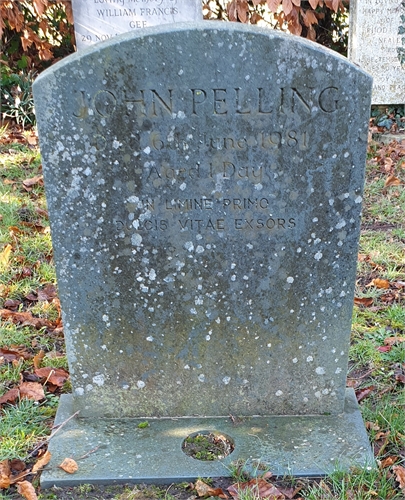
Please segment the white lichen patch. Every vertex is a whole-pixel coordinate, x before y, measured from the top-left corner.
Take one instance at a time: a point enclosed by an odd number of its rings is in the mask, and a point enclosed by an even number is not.
[[[92,378],[93,383],[99,386],[103,386],[105,381],[105,378],[103,374],[98,374]]]
[[[231,379],[232,378],[228,376],[224,376],[222,380],[225,385],[228,385]]]
[[[138,233],[134,233],[131,238],[131,242],[133,246],[140,247],[142,242],[142,236]]]
[[[326,372],[324,367],[317,367],[316,370],[315,370],[318,375],[324,375]]]

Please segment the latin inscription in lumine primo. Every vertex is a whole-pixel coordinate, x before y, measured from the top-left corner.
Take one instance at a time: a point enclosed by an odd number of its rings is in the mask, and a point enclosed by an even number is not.
[[[253,130],[249,137],[236,137],[231,134],[212,137],[207,131],[196,137],[191,133],[186,137],[175,140],[173,135],[163,136],[161,132],[152,128],[147,131],[148,143],[141,148],[139,155],[144,154],[147,159],[135,172],[156,187],[166,184],[181,186],[187,181],[202,179],[244,181],[257,185],[263,183],[275,166],[269,162],[258,165],[238,165],[234,158],[235,154],[246,152],[250,149],[259,150],[265,153],[284,148],[304,152],[309,146],[308,118],[315,118],[317,113],[332,114],[338,110],[339,88],[333,85],[321,89],[289,87],[281,88],[270,88],[258,87],[253,89],[231,88],[191,88],[183,90],[169,89],[165,91],[153,89],[126,90],[119,94],[111,90],[97,90],[91,95],[84,91],[77,91],[77,109],[73,110],[73,116],[77,119],[98,118],[106,121],[125,108],[125,116],[143,118],[151,123],[165,119],[180,119],[210,116],[224,122],[231,117],[236,120],[241,117],[256,119],[268,117],[272,123],[283,122],[283,117],[296,115],[304,118],[305,127],[301,129],[279,127],[275,126],[270,130]],[[232,198],[214,198],[209,196],[176,199],[148,198],[141,200],[134,195],[131,210],[149,214],[131,221],[113,220],[119,233],[129,234],[135,231],[165,231],[175,224],[178,229],[199,232],[208,230],[221,232],[229,230],[280,231],[292,230],[296,225],[295,217],[278,216],[272,212],[270,197]],[[232,156],[219,162],[195,162],[192,166],[180,165],[173,167],[156,160],[156,154],[171,150],[186,153],[191,148],[209,152],[221,151]],[[109,140],[97,133],[93,138],[93,144],[98,152],[104,152],[108,147]],[[127,164],[131,157],[127,154],[123,161]],[[119,141],[115,140],[113,147],[119,147]],[[186,164],[187,154],[181,163]],[[192,141],[198,139],[197,147]]]

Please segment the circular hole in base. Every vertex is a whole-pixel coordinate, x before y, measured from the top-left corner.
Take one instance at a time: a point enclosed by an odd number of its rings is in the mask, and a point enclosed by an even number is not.
[[[185,454],[195,459],[203,461],[210,461],[221,460],[230,454],[234,449],[234,442],[232,438],[223,433],[216,431],[201,430],[191,434],[182,442],[182,449]]]

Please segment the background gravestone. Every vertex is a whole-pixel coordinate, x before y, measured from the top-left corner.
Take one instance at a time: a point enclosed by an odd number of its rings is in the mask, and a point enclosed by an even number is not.
[[[57,420],[61,422],[77,409],[84,420],[58,434],[52,453],[59,457],[75,446],[83,456],[100,442],[106,448],[91,458],[99,464],[68,481],[166,480],[226,474],[222,464],[201,464],[180,452],[181,443],[188,433],[207,428],[226,432],[236,443],[230,459],[261,457],[277,473],[320,474],[338,463],[344,467],[372,459],[353,392],[345,390],[370,100],[371,78],[343,58],[312,43],[275,32],[233,24],[203,23],[154,28],[127,35],[66,59],[38,77],[34,89],[59,288],[74,395],[63,399]],[[151,430],[136,431],[136,418],[168,417],[152,421]],[[121,467],[120,457],[129,439],[135,444],[124,453],[132,468]],[[241,426],[233,427],[229,415],[246,417]],[[111,418],[131,417],[110,430]],[[43,475],[44,484],[54,483],[55,476]],[[104,453],[109,456],[109,474],[105,470]]]
[[[351,0],[350,9],[349,54],[349,59],[358,65],[373,76],[372,104],[403,104],[405,100],[405,2],[398,0]]]
[[[169,23],[202,20],[202,7],[201,0],[76,0],[72,0],[75,34],[77,49],[81,50],[101,41],[109,39],[123,33],[147,27]]]

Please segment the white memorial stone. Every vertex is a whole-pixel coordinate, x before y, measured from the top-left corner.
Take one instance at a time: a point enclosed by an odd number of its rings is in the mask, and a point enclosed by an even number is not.
[[[350,6],[349,59],[373,76],[373,82],[372,104],[401,104],[405,102],[405,2],[400,0],[352,0]]]
[[[202,20],[202,7],[201,0],[72,0],[77,51],[82,50],[96,43],[112,38],[117,35],[142,28],[164,24],[181,22],[198,21]]]

